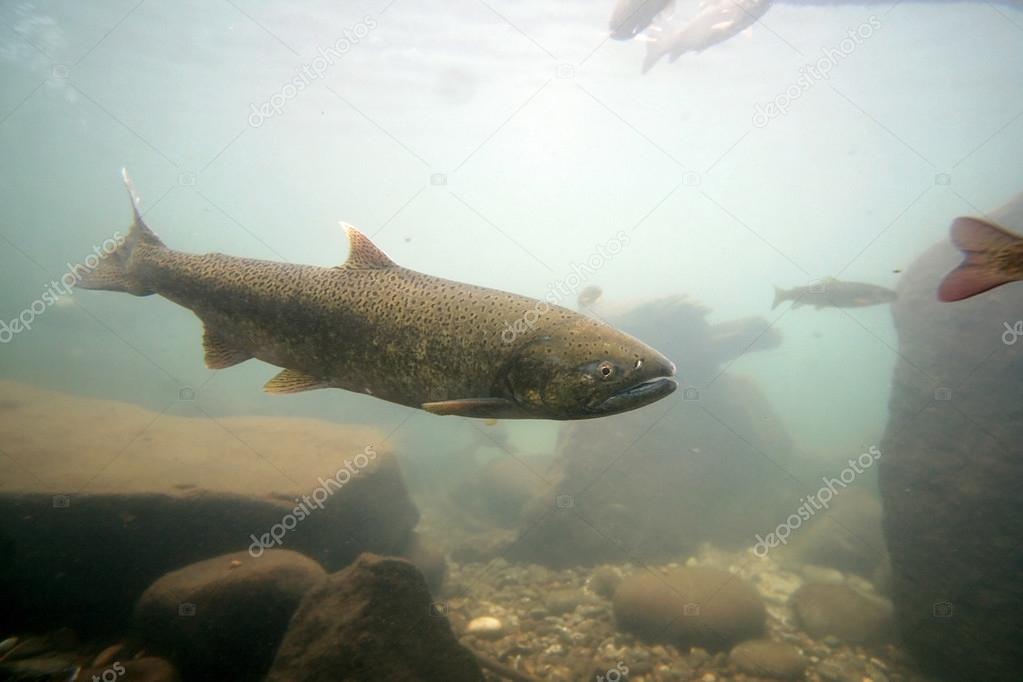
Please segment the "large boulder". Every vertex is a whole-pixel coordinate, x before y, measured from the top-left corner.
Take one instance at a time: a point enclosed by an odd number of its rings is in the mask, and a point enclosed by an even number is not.
[[[523,511],[527,504],[551,487],[542,475],[549,463],[535,457],[502,455],[471,469],[452,492],[452,499],[469,514],[482,520],[506,528],[514,528],[521,519]]]
[[[705,320],[708,310],[683,297],[670,297],[607,318],[610,322],[647,342],[678,361],[680,374],[687,385],[652,407],[602,419],[573,422],[562,426],[551,476],[555,485],[526,505],[517,541],[508,551],[511,558],[555,566],[588,565],[632,559],[654,563],[693,551],[705,541],[734,548],[751,544],[756,533],[763,531],[765,518],[784,518],[798,503],[802,491],[776,462],[785,464],[791,454],[791,443],[769,401],[754,381],[726,373],[726,364],[742,353],[770,349],[781,341],[764,320],[753,318],[713,326]]]
[[[326,579],[326,572],[313,560],[290,550],[268,550],[256,559],[246,551],[224,555],[193,564],[167,574],[156,581],[141,596],[135,608],[134,623],[150,647],[176,660],[185,677],[190,680],[255,679],[268,668],[292,615],[305,594]]]
[[[785,547],[776,550],[786,565],[796,568],[804,563],[830,567],[845,572],[852,572],[872,580],[887,563],[887,555],[882,529],[882,509],[878,498],[862,488],[837,489],[837,493],[827,509],[816,513],[811,520],[792,533],[791,539]]]
[[[267,682],[333,682],[337,680],[387,680],[397,682],[444,680],[452,682],[481,682],[482,672],[472,653],[458,643],[446,618],[433,607],[429,591],[420,572],[408,561],[365,554],[346,569],[333,575],[305,596],[280,646]]]
[[[826,583],[807,583],[793,593],[790,602],[799,624],[806,633],[817,639],[833,636],[847,643],[868,644],[883,642],[891,638],[893,629],[892,604],[885,599],[865,594],[845,585]]]
[[[738,577],[726,571],[707,567],[683,567],[666,572],[644,571],[625,578],[618,586],[613,597],[614,616],[619,628],[636,634],[649,641],[662,641],[684,646],[696,645],[717,649],[727,648],[733,643],[758,636],[763,632],[766,620],[765,606],[756,590]]]
[[[117,680],[117,682],[180,682],[180,677],[177,670],[167,661],[152,657],[144,657],[124,662],[116,661],[104,666],[81,669],[78,673],[77,680]]]
[[[405,551],[401,556],[409,561],[419,569],[433,594],[439,594],[444,586],[448,571],[447,559],[443,551],[423,538],[419,533],[413,533]]]
[[[0,629],[67,625],[83,631],[119,628],[128,620],[137,597],[157,578],[184,565],[234,551],[262,552],[281,547],[303,552],[332,572],[349,564],[363,551],[400,555],[408,550],[420,514],[409,496],[395,457],[385,446],[385,434],[374,428],[294,418],[240,417],[210,419],[185,400],[171,409],[181,414],[159,414],[128,404],[81,398],[9,382],[0,382],[0,441],[9,460],[0,485]]]
[[[891,590],[899,630],[918,662],[938,677],[949,680],[981,679],[999,682],[1018,680],[1023,664],[1023,572],[1023,434],[1023,340],[1015,335],[1014,324],[1023,317],[1023,284],[1009,284],[957,303],[941,303],[935,298],[938,281],[963,258],[950,244],[944,241],[927,250],[904,273],[892,311],[899,338],[899,358],[894,374],[889,420],[881,449],[879,478],[884,508],[884,529],[891,558]],[[990,217],[1015,232],[1023,232],[1023,195]]]

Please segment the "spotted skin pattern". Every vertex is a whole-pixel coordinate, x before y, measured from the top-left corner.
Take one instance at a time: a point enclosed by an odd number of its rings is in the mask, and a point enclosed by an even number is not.
[[[207,364],[223,368],[252,357],[286,369],[300,379],[295,391],[323,387],[341,388],[412,407],[463,400],[431,411],[481,417],[571,419],[597,417],[639,407],[665,396],[675,388],[674,365],[651,347],[601,322],[562,307],[515,294],[435,277],[397,266],[354,228],[347,227],[352,251],[344,265],[331,268],[234,257],[217,253],[197,255],[170,250],[159,241],[137,214],[129,239],[106,265],[117,269],[81,283],[86,288],[112,289],[141,295],[158,294],[195,312],[206,327]],[[509,331],[525,317],[533,325],[519,325],[520,334]]]

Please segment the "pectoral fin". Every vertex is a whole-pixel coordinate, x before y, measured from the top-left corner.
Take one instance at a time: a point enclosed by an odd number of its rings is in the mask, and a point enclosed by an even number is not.
[[[435,415],[453,415],[466,417],[489,418],[495,418],[507,414],[516,408],[515,402],[501,398],[470,398],[453,400],[430,402],[422,404],[422,409]]]
[[[268,382],[264,387],[265,391],[272,394],[288,394],[329,387],[329,384],[322,379],[313,376],[299,370],[285,369]]]
[[[229,341],[207,327],[204,331],[203,342],[205,354],[205,363],[209,369],[224,369],[241,363],[253,357],[249,352],[233,346]]]

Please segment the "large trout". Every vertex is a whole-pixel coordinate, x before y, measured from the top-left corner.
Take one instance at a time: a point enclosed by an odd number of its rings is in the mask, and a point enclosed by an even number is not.
[[[203,321],[206,365],[217,370],[255,358],[284,369],[264,386],[270,393],[292,393],[327,387],[344,389],[437,414],[489,418],[582,419],[619,413],[647,405],[675,391],[675,364],[638,340],[603,323],[548,302],[423,274],[396,265],[365,236],[347,225],[351,254],[341,267],[322,267],[234,257],[216,253],[198,255],[169,250],[141,219],[138,195],[124,174],[135,218],[124,243],[91,270],[78,272],[78,286],[148,296],[156,293],[193,311]]]

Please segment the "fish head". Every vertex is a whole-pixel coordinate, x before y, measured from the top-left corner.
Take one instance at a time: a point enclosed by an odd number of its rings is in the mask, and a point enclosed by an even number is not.
[[[506,367],[503,382],[505,390],[523,412],[549,419],[580,419],[601,417],[640,408],[667,396],[677,388],[675,365],[662,354],[638,340],[601,322],[581,317],[538,331],[521,344]]]

